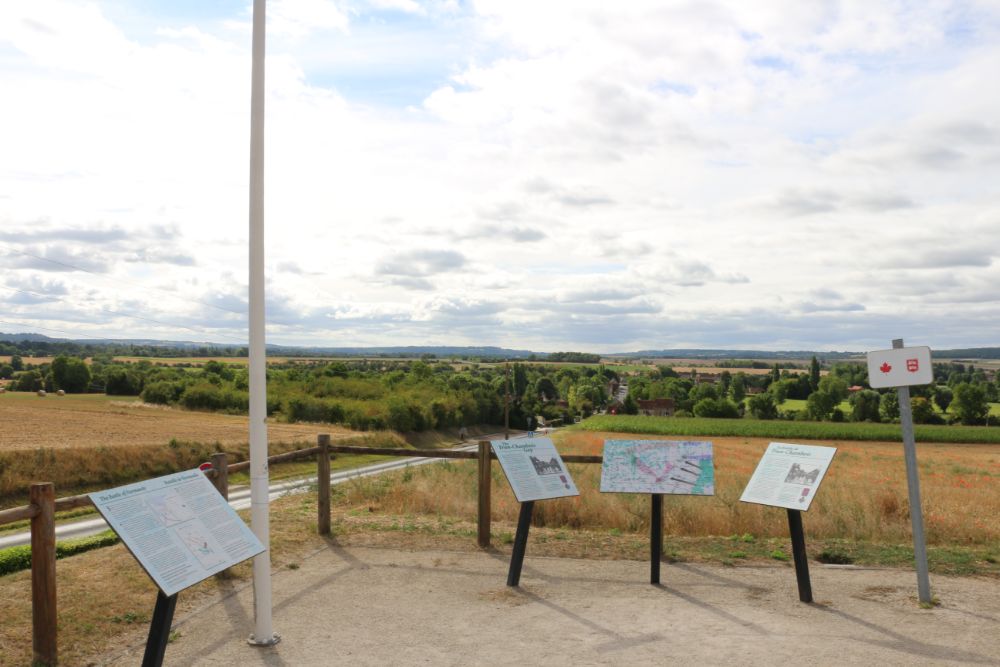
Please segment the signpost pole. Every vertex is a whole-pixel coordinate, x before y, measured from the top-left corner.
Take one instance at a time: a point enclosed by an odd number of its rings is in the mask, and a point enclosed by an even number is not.
[[[800,601],[809,603],[813,601],[804,536],[801,514],[800,510],[787,509],[788,520],[792,545],[794,563],[798,587]]]
[[[517,587],[519,582],[533,510],[534,501],[526,501],[521,504],[518,524],[513,547],[509,572],[507,581],[507,585],[511,587]]]
[[[650,584],[660,584],[660,565],[662,550],[662,517],[663,495],[655,493],[651,495],[651,510],[650,541],[651,555]]]
[[[919,483],[909,386],[901,386],[897,388],[908,485],[908,494],[918,586],[918,596],[921,603],[930,605],[932,601],[929,581],[928,566]],[[903,348],[903,339],[896,339],[891,342],[894,349]]]
[[[166,596],[163,592],[158,590],[157,596],[142,663],[142,667],[158,667],[162,665],[169,636],[177,599],[177,594]]]

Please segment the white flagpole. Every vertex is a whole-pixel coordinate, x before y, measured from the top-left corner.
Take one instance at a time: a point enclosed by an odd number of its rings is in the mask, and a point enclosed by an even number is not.
[[[248,640],[251,645],[268,646],[277,643],[281,638],[272,631],[269,528],[268,467],[268,446],[266,416],[265,268],[264,259],[264,192],[265,0],[253,0],[250,178],[249,211],[249,424],[251,487],[251,528],[266,549],[253,560],[253,577],[255,628]]]

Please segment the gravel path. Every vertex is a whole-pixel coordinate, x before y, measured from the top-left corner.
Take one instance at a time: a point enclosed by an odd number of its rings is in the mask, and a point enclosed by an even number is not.
[[[933,577],[932,588],[943,604],[932,611],[918,608],[914,572],[878,569],[829,568],[811,562],[815,604],[798,603],[793,569],[781,564],[729,568],[697,564],[663,564],[661,587],[648,584],[648,562],[543,558],[526,558],[520,590],[506,588],[507,556],[485,552],[415,551],[331,545],[305,559],[299,569],[274,573],[274,627],[283,640],[273,648],[249,647],[244,640],[253,629],[252,588],[241,583],[231,594],[174,620],[180,636],[168,646],[165,665],[291,665],[648,665],[705,663],[735,665],[810,664],[1000,664],[1000,582],[989,579]],[[103,663],[130,666],[141,662],[143,636],[134,646]]]

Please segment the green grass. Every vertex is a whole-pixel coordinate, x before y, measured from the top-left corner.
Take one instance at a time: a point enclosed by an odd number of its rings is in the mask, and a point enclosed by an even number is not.
[[[57,542],[56,547],[56,557],[59,559],[117,543],[120,538],[110,529],[93,536]],[[0,575],[4,575],[14,572],[31,568],[31,545],[23,545],[0,550]]]
[[[686,418],[619,415],[597,415],[569,428],[600,432],[613,432],[658,435],[693,436],[721,436],[810,439],[823,440],[848,440],[901,441],[901,429],[899,424],[808,422],[774,420]],[[966,443],[1000,444],[1000,427],[964,426],[915,425],[915,438],[919,442]]]

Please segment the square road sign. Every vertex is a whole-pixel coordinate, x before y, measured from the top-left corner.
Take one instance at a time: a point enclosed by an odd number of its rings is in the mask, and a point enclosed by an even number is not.
[[[931,363],[931,352],[929,347],[921,346],[867,352],[867,361],[869,377],[869,383],[872,388],[884,388],[931,384],[933,380],[933,371]]]

